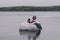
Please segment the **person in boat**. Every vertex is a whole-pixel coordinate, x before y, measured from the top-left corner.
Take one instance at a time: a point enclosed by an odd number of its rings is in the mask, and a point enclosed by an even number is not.
[[[32,23],[36,22],[36,16],[33,16],[31,22]]]
[[[33,39],[33,40],[37,40],[36,39],[40,34],[42,29],[41,24],[36,21],[36,16],[33,16],[32,19],[33,20],[29,23],[32,23],[37,26],[38,30],[34,38]]]
[[[30,18],[28,18],[27,22],[30,23]]]

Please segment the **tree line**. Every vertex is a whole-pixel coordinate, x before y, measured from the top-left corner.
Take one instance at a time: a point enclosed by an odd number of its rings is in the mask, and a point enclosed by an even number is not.
[[[55,6],[45,7],[41,7],[29,6],[18,6],[14,7],[2,7],[1,6],[0,11],[60,11],[60,6]]]

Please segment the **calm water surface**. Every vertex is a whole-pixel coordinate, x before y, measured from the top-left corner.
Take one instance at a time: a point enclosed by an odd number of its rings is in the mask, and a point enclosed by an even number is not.
[[[19,35],[19,29],[20,23],[25,22],[23,21],[27,21],[27,19],[33,17],[31,16],[36,15],[37,16],[37,20],[41,23],[43,29],[42,30],[41,34],[37,40],[60,40],[60,12],[0,12],[0,40],[28,40],[27,37],[28,36],[23,36]]]

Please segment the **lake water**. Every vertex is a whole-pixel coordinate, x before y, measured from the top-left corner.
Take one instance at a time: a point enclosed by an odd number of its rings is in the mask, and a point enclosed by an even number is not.
[[[19,29],[20,23],[27,21],[27,19],[32,17],[34,15],[38,16],[37,17],[37,22],[38,20],[41,24],[43,29],[42,30],[41,34],[37,40],[60,40],[60,12],[0,12],[0,40],[28,40],[26,36],[23,36],[19,35]]]

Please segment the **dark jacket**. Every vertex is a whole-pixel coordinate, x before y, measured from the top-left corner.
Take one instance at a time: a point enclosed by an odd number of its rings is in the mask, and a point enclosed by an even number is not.
[[[42,30],[41,24],[37,23],[33,23],[37,26],[37,28]]]

